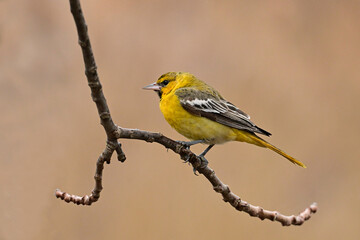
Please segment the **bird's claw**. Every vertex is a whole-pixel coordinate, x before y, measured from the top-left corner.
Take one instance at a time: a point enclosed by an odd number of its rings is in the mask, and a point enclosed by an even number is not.
[[[201,159],[201,163],[200,168],[204,168],[207,167],[208,163],[209,163],[206,158],[202,155],[199,155],[200,159]]]
[[[201,162],[199,167],[197,167],[201,169],[207,167],[208,163],[207,159],[202,155],[197,156],[200,158]],[[197,170],[195,167],[194,167],[193,166],[193,171],[196,176],[198,176],[197,172],[196,174]]]
[[[204,140],[196,140],[192,141],[176,141],[185,147],[187,149],[188,149],[193,145],[199,144],[200,143],[204,143]]]
[[[189,163],[190,157],[189,155],[183,162],[184,163]]]
[[[182,145],[183,145],[185,149],[189,149],[191,145],[192,144],[187,143],[189,142],[183,141],[175,141],[177,142]],[[184,162],[188,162],[188,158],[187,160]]]
[[[193,171],[194,175],[198,176],[197,172],[196,174],[197,171],[195,167],[193,167]]]

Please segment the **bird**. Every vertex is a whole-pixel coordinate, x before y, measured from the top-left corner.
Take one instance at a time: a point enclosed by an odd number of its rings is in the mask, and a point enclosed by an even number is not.
[[[220,93],[214,88],[210,86],[192,74],[185,72],[169,72],[160,76],[157,81],[144,87],[145,90],[154,90],[160,98],[159,106],[161,111],[169,125],[182,135],[191,141],[178,141],[188,148],[193,145],[200,143],[209,145],[199,156],[207,166],[208,161],[205,159],[205,155],[214,145],[232,141],[246,142],[260,147],[267,148],[279,154],[298,166],[306,168],[304,164],[268,142],[257,135],[271,136],[271,133],[257,126],[250,120],[250,116],[222,97]]]

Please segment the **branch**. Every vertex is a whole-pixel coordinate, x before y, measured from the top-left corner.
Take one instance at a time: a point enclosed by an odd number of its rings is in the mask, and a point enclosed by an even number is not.
[[[196,170],[207,178],[212,185],[214,190],[222,195],[224,201],[229,203],[237,210],[246,212],[251,216],[260,218],[262,220],[267,219],[280,222],[283,226],[296,225],[300,225],[310,218],[317,210],[317,203],[312,204],[298,215],[287,216],[275,211],[269,211],[257,206],[254,206],[240,199],[241,198],[229,190],[231,189],[221,181],[216,175],[213,169],[203,163],[201,159],[190,150],[186,148],[180,143],[169,138],[161,134],[134,129],[128,129],[116,126],[113,122],[102,89],[97,72],[95,61],[91,47],[86,25],[81,8],[79,0],[70,0],[71,9],[77,28],[79,39],[79,43],[82,49],[88,83],[91,89],[92,99],[96,104],[101,122],[107,135],[107,143],[105,149],[98,159],[95,175],[95,186],[91,194],[82,197],[75,195],[71,195],[58,189],[55,192],[56,197],[68,202],[72,202],[76,204],[89,205],[99,199],[102,188],[102,174],[105,162],[109,163],[113,152],[116,151],[121,162],[125,161],[125,156],[117,139],[124,138],[142,140],[148,142],[155,142],[160,144],[180,155],[180,158],[189,161]]]
[[[212,185],[214,190],[222,195],[224,201],[229,203],[237,210],[246,212],[251,216],[260,218],[262,220],[266,219],[280,222],[283,226],[300,225],[310,218],[312,214],[316,213],[318,208],[316,203],[311,204],[311,205],[298,215],[286,216],[276,211],[265,210],[261,207],[252,205],[240,199],[240,197],[233,193],[228,186],[223,183],[216,175],[214,170],[207,165],[202,163],[202,159],[200,158],[191,151],[185,148],[182,144],[167,137],[159,133],[148,132],[135,129],[128,129],[119,127],[117,133],[117,138],[122,138],[143,140],[147,142],[155,142],[160,144],[180,155],[181,159],[187,159],[198,172],[206,177]]]
[[[112,155],[115,149],[115,148],[120,145],[114,145],[113,142],[108,142],[105,149],[101,154],[98,159],[97,162],[95,176],[94,175],[95,182],[95,186],[91,194],[90,195],[86,195],[82,197],[75,195],[71,195],[58,189],[55,192],[55,197],[60,198],[66,202],[72,202],[79,205],[79,204],[84,205],[91,205],[92,203],[97,201],[100,197],[100,193],[103,189],[102,184],[102,174],[105,162],[110,161]]]
[[[84,205],[89,205],[99,199],[102,188],[102,174],[105,162],[109,164],[112,155],[115,149],[119,161],[124,162],[126,158],[124,153],[121,148],[121,144],[117,140],[114,134],[116,132],[117,128],[112,119],[110,113],[102,88],[97,72],[97,68],[90,41],[88,34],[87,26],[84,18],[79,0],[70,0],[71,12],[74,18],[78,34],[78,42],[81,47],[85,66],[85,72],[88,84],[91,90],[92,99],[96,105],[100,119],[101,125],[103,126],[107,136],[107,144],[105,149],[98,159],[96,167],[95,177],[95,186],[91,194],[80,197],[75,195],[71,195],[58,189],[55,192],[55,196],[64,200],[67,202],[71,202]]]

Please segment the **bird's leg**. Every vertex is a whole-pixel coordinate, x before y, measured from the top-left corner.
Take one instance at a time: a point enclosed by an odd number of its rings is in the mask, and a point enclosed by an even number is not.
[[[199,143],[203,143],[206,141],[204,140],[196,140],[192,141],[176,141],[181,144],[187,149],[188,149],[193,145],[195,145]],[[188,163],[189,162],[189,158],[185,160],[184,163]]]
[[[206,141],[204,140],[200,139],[202,140],[187,141],[176,141],[181,144],[186,148],[188,149],[193,145],[195,145],[199,143],[203,143]]]
[[[200,169],[201,168],[205,168],[208,164],[208,162],[206,158],[204,157],[209,150],[215,145],[213,144],[209,145],[198,157],[200,157],[201,161]],[[196,173],[196,169],[194,168],[193,167],[193,171],[195,175],[197,175]]]
[[[204,158],[205,154],[216,144],[212,144],[208,146],[199,156],[200,157]]]

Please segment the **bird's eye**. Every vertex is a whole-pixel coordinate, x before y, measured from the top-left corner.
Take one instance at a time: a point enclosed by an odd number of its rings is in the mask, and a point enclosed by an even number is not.
[[[170,82],[168,80],[164,80],[162,83],[163,86],[165,86]]]

